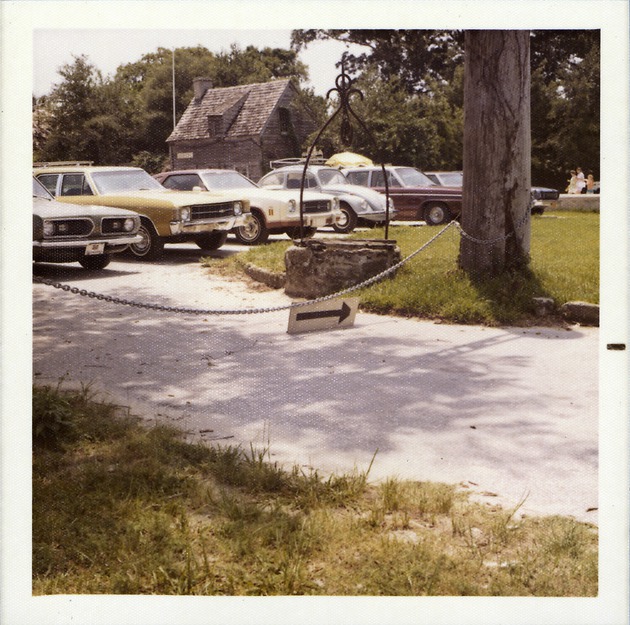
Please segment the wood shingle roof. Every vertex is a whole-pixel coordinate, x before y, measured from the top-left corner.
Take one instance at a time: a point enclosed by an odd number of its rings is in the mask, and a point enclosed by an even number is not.
[[[284,92],[291,87],[289,79],[279,79],[268,82],[221,88],[208,89],[200,101],[193,98],[166,142],[212,138],[210,137],[208,117],[223,117],[223,137],[230,138],[260,135]]]

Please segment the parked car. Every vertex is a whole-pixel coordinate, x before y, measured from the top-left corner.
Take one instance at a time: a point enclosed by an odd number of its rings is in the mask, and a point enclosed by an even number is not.
[[[241,196],[233,193],[203,192],[198,193],[167,190],[143,169],[135,167],[113,167],[82,165],[55,165],[35,168],[34,173],[38,179],[58,201],[116,207],[134,210],[141,215],[140,242],[130,245],[131,252],[140,260],[154,260],[160,257],[165,243],[175,243],[193,241],[202,249],[214,250],[223,245],[231,229],[245,224],[249,218],[249,202]]]
[[[371,227],[385,223],[387,216],[385,196],[372,190],[366,189],[350,183],[341,171],[332,167],[313,165],[309,165],[305,181],[305,189],[331,194],[338,197],[342,218],[332,227],[335,231],[343,233],[351,232],[358,224]],[[287,189],[300,190],[304,166],[300,165],[282,167],[268,173],[260,179],[259,186],[268,189]],[[394,203],[390,197],[390,204],[389,211],[391,220],[395,214]]]
[[[546,208],[556,208],[560,193],[556,189],[534,186],[531,192],[532,202],[532,206],[531,210],[532,214],[543,214]],[[427,176],[437,184],[462,187],[463,185],[463,172],[459,171],[438,172],[425,172]]]
[[[140,226],[140,216],[132,211],[107,207],[69,204],[56,201],[39,181],[33,178],[33,261],[38,262],[65,263],[78,262],[86,269],[95,270],[103,270],[110,262],[112,254],[125,251],[129,245],[140,242],[141,237],[138,233]]]
[[[203,190],[230,191],[248,199],[250,203],[251,218],[247,224],[236,227],[233,231],[237,239],[242,243],[250,245],[265,243],[270,235],[285,233],[294,239],[301,235],[300,224],[299,194],[294,191],[263,189],[244,175],[234,170],[207,169],[183,170],[160,173],[154,176],[165,188],[180,190],[192,190],[196,188]],[[339,200],[332,195],[306,191],[303,195],[303,212],[304,221],[302,233],[305,236],[312,236],[319,227],[335,225],[342,216],[339,210]]]
[[[398,220],[423,220],[429,225],[437,225],[448,222],[455,218],[461,213],[462,203],[462,192],[460,188],[450,187],[443,187],[436,184],[423,173],[414,167],[385,165],[385,167],[390,195],[395,203]],[[366,186],[382,193],[385,191],[385,180],[381,166],[344,168],[343,171],[348,181],[354,184]]]

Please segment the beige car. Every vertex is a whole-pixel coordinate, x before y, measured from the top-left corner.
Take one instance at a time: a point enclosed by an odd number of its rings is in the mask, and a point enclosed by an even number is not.
[[[247,224],[251,218],[249,201],[234,193],[178,191],[165,189],[143,169],[134,167],[111,167],[84,165],[63,165],[35,166],[34,175],[56,199],[62,202],[107,206],[132,210],[140,214],[141,222],[139,233],[142,237],[140,242],[130,245],[131,252],[138,258],[144,260],[154,260],[160,257],[165,243],[176,243],[192,241],[205,250],[216,250],[224,243],[230,230]]]

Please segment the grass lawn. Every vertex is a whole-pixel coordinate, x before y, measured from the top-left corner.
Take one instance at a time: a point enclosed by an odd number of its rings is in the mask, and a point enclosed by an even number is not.
[[[549,297],[554,299],[557,308],[568,301],[583,301],[599,304],[599,213],[559,212],[532,217],[531,264],[526,273],[510,273],[482,283],[474,283],[457,267],[460,233],[453,227],[398,271],[396,275],[358,292],[363,310],[374,312],[443,320],[447,322],[495,325],[541,323],[542,319],[535,317],[532,297]],[[277,272],[284,271],[284,253],[291,244],[288,240],[251,248],[248,252],[226,260],[204,259],[204,264],[216,271],[239,273],[247,262]],[[438,232],[438,228],[402,226],[391,226],[388,237],[397,242],[404,257],[414,252]],[[352,233],[353,238],[384,238],[383,229]],[[561,317],[557,316],[550,321],[559,322]]]
[[[159,426],[147,428],[115,406],[98,402],[88,392],[66,393],[55,387],[34,387],[33,396],[33,594],[296,595],[377,595],[596,596],[598,591],[598,528],[563,517],[524,518],[515,510],[472,502],[462,490],[447,484],[392,480],[370,485],[367,473],[325,477],[298,468],[287,472],[270,461],[267,451],[186,443],[177,430]]]

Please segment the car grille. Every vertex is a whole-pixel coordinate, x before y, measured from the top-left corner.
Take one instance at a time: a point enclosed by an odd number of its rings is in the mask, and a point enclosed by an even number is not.
[[[318,200],[314,201],[307,201],[303,203],[303,209],[304,213],[322,213],[329,212],[330,210],[329,202],[326,200]]]
[[[124,223],[126,218],[104,218],[101,222],[101,230],[102,234],[106,235],[111,234],[118,234],[127,233],[124,229]]]
[[[224,203],[196,205],[191,207],[191,220],[196,221],[220,217],[230,217],[234,216],[234,202],[227,202]]]
[[[541,191],[540,194],[540,199],[550,200],[554,200],[559,199],[559,191],[555,190],[550,190],[548,191]]]
[[[53,236],[61,238],[66,237],[89,236],[94,228],[93,222],[89,219],[54,219],[55,232]]]

